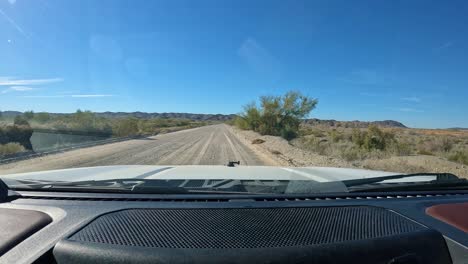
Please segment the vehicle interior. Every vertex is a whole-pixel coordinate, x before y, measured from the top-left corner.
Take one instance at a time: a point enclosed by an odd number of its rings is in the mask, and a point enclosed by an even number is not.
[[[468,263],[468,217],[468,191],[450,189],[435,191],[383,191],[378,189],[365,192],[358,190],[347,193],[330,193],[302,195],[274,194],[243,194],[226,180],[157,180],[166,182],[164,186],[190,186],[193,191],[217,182],[219,192],[230,190],[230,194],[161,194],[97,192],[72,192],[60,189],[49,191],[10,190],[4,185],[2,189],[2,201],[0,205],[1,251],[0,262],[5,263],[392,263]],[[149,189],[156,184],[150,182]]]

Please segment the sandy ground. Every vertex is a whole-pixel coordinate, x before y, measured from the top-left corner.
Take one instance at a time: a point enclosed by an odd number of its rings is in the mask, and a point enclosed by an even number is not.
[[[244,144],[232,133],[232,129],[228,125],[220,124],[170,133],[142,139],[137,139],[115,143],[79,149],[51,155],[0,165],[0,174],[5,174],[46,170],[107,165],[136,165],[140,164],[147,165],[225,165],[229,161],[241,161],[241,165],[272,165],[272,161],[265,157],[257,155],[249,146]]]
[[[262,136],[252,131],[243,131],[224,124],[219,124],[175,132],[142,139],[138,139],[92,147],[84,148],[7,164],[0,165],[0,175],[4,174],[80,167],[112,165],[225,165],[229,161],[241,161],[241,165],[289,166],[294,167],[309,166],[359,168],[405,173],[426,172],[449,172],[462,177],[468,178],[468,167],[439,157],[422,155],[395,157],[380,159],[349,162],[338,158],[319,155],[292,145],[287,141],[279,137],[271,136]],[[266,141],[260,144],[252,144],[253,139],[261,139]]]
[[[291,166],[295,167],[310,166],[333,167],[344,167],[348,168],[354,166],[350,163],[336,158],[319,155],[308,151],[306,151],[291,145],[288,141],[282,138],[274,136],[264,136],[252,131],[245,131],[234,128],[230,128],[233,132],[240,140],[240,141],[246,145],[250,144],[253,150],[260,156],[269,158],[273,160],[273,164],[275,163],[280,166]],[[261,139],[266,142],[259,144],[252,144],[253,139]]]

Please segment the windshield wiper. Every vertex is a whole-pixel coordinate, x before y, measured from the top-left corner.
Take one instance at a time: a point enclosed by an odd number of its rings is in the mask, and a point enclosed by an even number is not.
[[[381,182],[387,180],[400,179],[412,177],[421,177],[434,176],[436,177],[436,181],[444,181],[459,180],[460,178],[450,173],[416,173],[412,174],[401,174],[385,176],[368,178],[348,180],[341,181],[347,187],[357,186],[362,185],[371,184]]]
[[[245,190],[238,184],[232,184],[227,187],[222,187],[217,184],[205,187],[179,187],[180,183],[186,180],[175,180],[169,181],[158,179],[143,179],[127,178],[125,179],[91,180],[89,181],[71,181],[73,182],[61,181],[15,180],[9,184],[10,189],[18,190],[51,191],[96,192],[125,193],[150,194],[231,194],[253,194]],[[231,181],[224,181],[225,183]],[[256,192],[254,194],[261,194]]]
[[[343,181],[343,183],[349,190],[349,192],[368,191],[391,191],[395,190],[402,191],[421,191],[439,189],[467,189],[468,185],[468,179],[462,179],[450,173],[415,173],[413,174],[402,174],[361,179],[347,180]],[[435,179],[430,181],[414,182],[380,183],[387,180],[402,179],[412,177],[426,177],[434,175]]]

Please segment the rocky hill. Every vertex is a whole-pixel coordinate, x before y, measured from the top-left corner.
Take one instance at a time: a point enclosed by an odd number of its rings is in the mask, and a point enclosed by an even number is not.
[[[132,117],[149,119],[150,118],[159,118],[182,119],[186,119],[200,121],[227,121],[236,117],[236,114],[205,114],[183,113],[158,113],[136,112],[95,112],[96,116],[108,118],[121,118]],[[304,120],[305,124],[316,125],[339,126],[354,128],[364,128],[372,124],[385,127],[394,127],[405,128],[407,127],[398,121],[390,120],[368,122],[362,121],[348,121],[326,120],[313,118]],[[14,117],[22,114],[22,112],[16,111],[0,111],[0,116],[7,117]],[[68,115],[63,113],[49,113],[52,115]]]
[[[201,121],[226,121],[231,119],[235,117],[234,113],[229,115],[219,114],[205,114],[183,113],[157,113],[135,112],[104,112],[100,113],[96,113],[97,116],[111,118],[133,117],[142,118],[160,118],[183,119],[187,119]]]
[[[375,125],[383,127],[390,127],[407,128],[405,125],[400,122],[392,120],[376,121],[367,122],[365,121],[347,121],[327,120],[323,120],[314,118],[312,119],[308,119],[304,120],[305,123],[311,125],[319,125],[334,126],[338,127],[359,128],[365,128],[369,126],[370,125]]]
[[[95,112],[95,115],[99,117],[112,118],[119,118],[132,117],[149,119],[150,118],[159,118],[182,119],[187,119],[199,121],[226,121],[232,119],[237,115],[232,114],[228,115],[222,114],[205,114],[183,113],[158,113],[136,112]],[[22,112],[16,111],[0,111],[0,116],[11,118],[22,114]],[[68,115],[65,113],[48,113],[51,115]]]

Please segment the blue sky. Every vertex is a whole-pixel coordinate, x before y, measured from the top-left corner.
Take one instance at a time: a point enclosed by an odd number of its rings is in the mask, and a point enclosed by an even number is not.
[[[229,1],[144,1],[0,0],[0,110],[72,112],[79,108],[100,111],[189,112],[198,113],[238,113],[243,105],[262,95],[277,95],[289,90],[297,90],[320,100],[311,117],[342,120],[373,120],[394,119],[413,127],[441,128],[459,126],[468,127],[467,99],[468,89],[468,1],[462,1],[270,1],[233,0]]]

